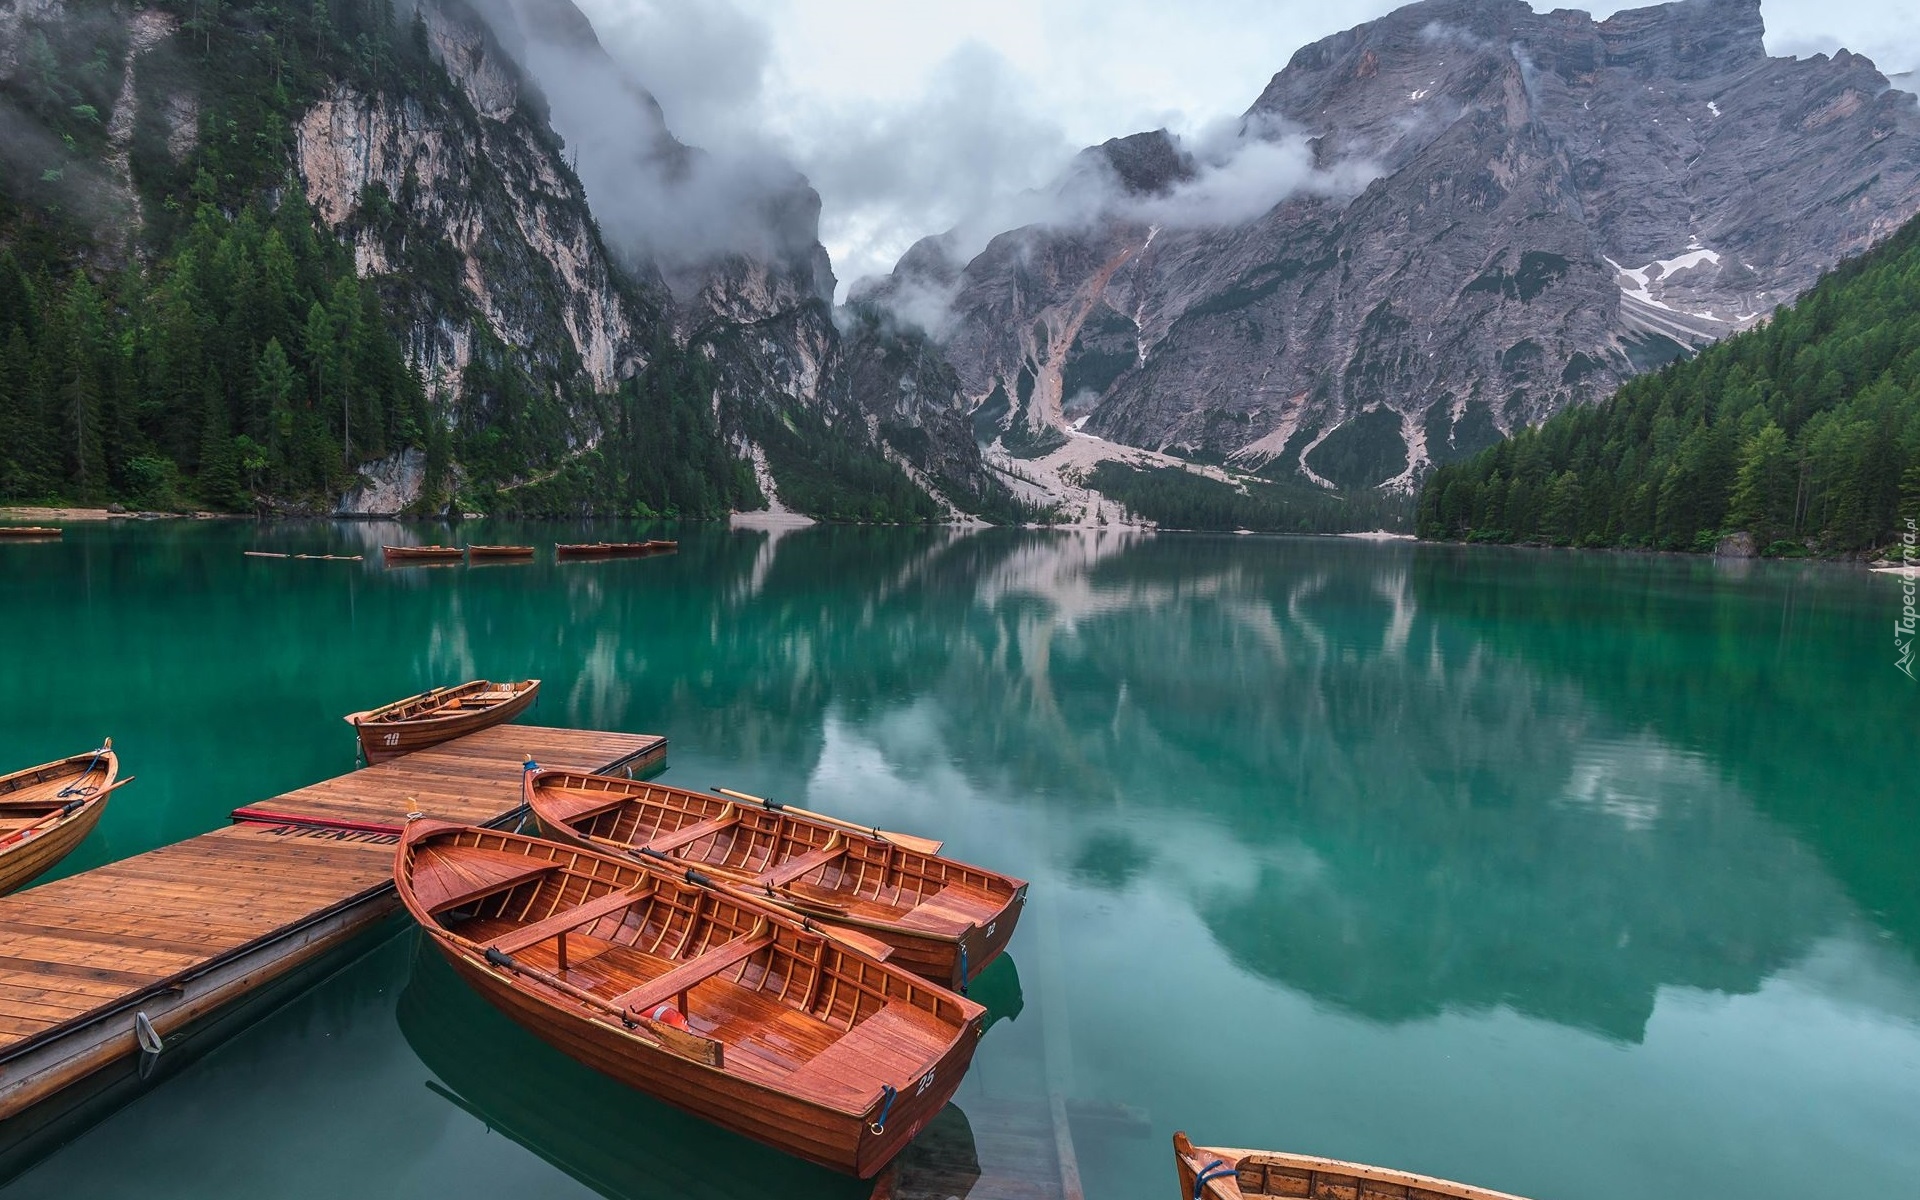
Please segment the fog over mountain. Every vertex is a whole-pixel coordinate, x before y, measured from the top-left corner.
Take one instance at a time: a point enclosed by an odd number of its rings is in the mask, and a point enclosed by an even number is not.
[[[991,219],[1056,180],[1079,149],[1134,130],[1164,127],[1191,140],[1236,116],[1298,47],[1397,7],[1391,0],[1364,0],[1331,8],[1301,0],[1200,0],[1173,12],[1144,0],[1056,0],[1040,5],[998,1],[906,9],[861,0],[585,0],[582,6],[611,54],[658,98],[676,135],[717,155],[776,152],[805,174],[824,201],[820,230],[842,284],[885,271],[920,237],[959,226],[1010,228],[1020,222]],[[1768,51],[1776,55],[1831,54],[1843,46],[1894,72],[1920,66],[1920,7],[1897,0],[1772,0],[1766,7]],[[1630,5],[1584,5],[1598,19]]]

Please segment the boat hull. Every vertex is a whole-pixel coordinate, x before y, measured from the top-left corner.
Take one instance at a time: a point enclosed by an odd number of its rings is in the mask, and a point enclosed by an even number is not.
[[[615,543],[555,544],[556,560],[621,558],[640,557],[677,551],[678,541],[651,540],[637,543]]]
[[[869,1179],[885,1167],[950,1100],[971,1061],[978,1037],[961,1037],[924,1079],[931,1081],[913,1095],[902,1093],[891,1110],[883,1133],[875,1135],[865,1116],[839,1112],[657,1048],[611,1025],[541,1001],[514,986],[466,952],[429,930],[428,935],[456,972],[496,1009],[560,1052],[627,1085],[721,1127],[823,1167]]]
[[[106,791],[112,787],[117,774],[117,757],[109,750],[97,754],[80,755],[9,776],[0,781],[0,803],[39,798],[43,794],[51,801],[59,789],[84,777],[95,793],[73,812],[22,839],[0,844],[0,895],[22,888],[59,863],[91,833],[98,823],[107,803]],[[27,781],[32,774],[51,772],[70,765],[76,769],[65,775],[55,775],[43,785]]]
[[[465,551],[458,547],[406,547],[382,546],[384,561],[389,564],[434,563],[458,563],[465,559]]]
[[[408,721],[376,722],[353,721],[363,754],[369,764],[379,763],[473,732],[511,721],[529,708],[537,697],[539,681],[533,680],[532,685],[511,699],[490,707]]]

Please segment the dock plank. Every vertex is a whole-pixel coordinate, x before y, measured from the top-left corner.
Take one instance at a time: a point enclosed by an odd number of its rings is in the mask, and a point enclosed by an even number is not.
[[[530,754],[545,765],[602,771],[626,765],[650,766],[665,756],[666,740],[658,736],[504,725],[258,802],[247,809],[276,814],[286,820],[248,820],[0,899],[0,1120],[135,1052],[130,1019],[136,1005],[164,1035],[236,1000],[394,909],[390,866],[398,829],[412,810],[442,819],[485,824],[511,817],[521,806],[521,761]],[[329,828],[341,822],[393,828],[394,833]]]

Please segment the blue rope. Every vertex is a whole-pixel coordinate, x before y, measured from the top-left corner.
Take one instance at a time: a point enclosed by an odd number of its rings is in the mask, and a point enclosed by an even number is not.
[[[65,786],[55,795],[59,798],[65,798],[73,796],[90,796],[98,790],[94,785],[80,786],[79,782],[89,778],[98,762],[101,754],[105,752],[105,746],[95,752],[87,767],[77,778],[76,782]]]
[[[897,1095],[896,1089],[890,1085],[883,1085],[884,1099],[878,1119],[870,1126],[871,1132],[877,1136],[884,1133],[887,1119],[892,1105]]]
[[[959,991],[963,996],[968,994],[969,978],[967,949],[964,940],[959,943],[959,956],[960,978]]]
[[[530,757],[523,763],[523,770],[529,772],[538,771],[540,768],[538,763]]]
[[[1224,1160],[1215,1159],[1202,1168],[1196,1178],[1192,1195],[1194,1200],[1201,1200],[1206,1184],[1210,1181],[1236,1173],[1236,1168],[1225,1164]]]

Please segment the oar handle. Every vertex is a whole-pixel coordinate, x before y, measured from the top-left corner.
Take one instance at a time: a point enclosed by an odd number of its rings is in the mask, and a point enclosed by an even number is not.
[[[54,823],[66,817],[86,803],[103,798],[118,788],[134,781],[135,776],[128,776],[105,788],[75,799],[30,824],[11,831],[0,837],[0,845],[9,845],[34,833],[44,826]]]
[[[770,811],[784,811],[844,829],[877,838],[908,850],[929,855],[938,855],[943,845],[939,840],[894,832],[863,825],[826,814],[776,802],[724,787],[714,786],[711,790],[719,794],[758,805]]]
[[[717,786],[711,789],[717,793],[758,805],[770,811],[785,811],[842,828],[874,836],[882,836],[879,830],[829,815],[769,800],[723,787]]]

